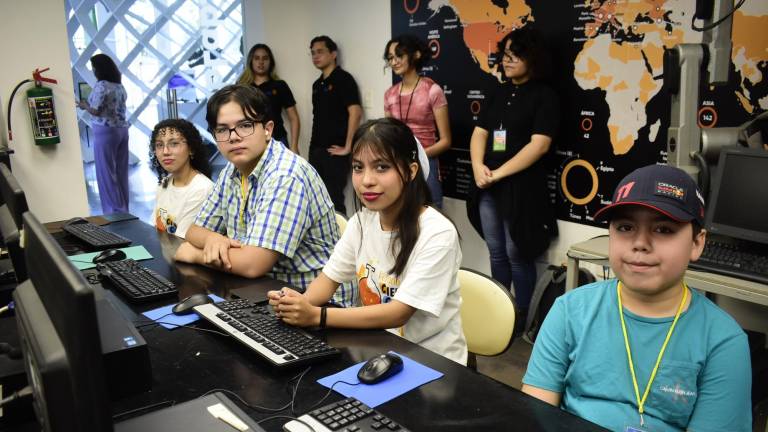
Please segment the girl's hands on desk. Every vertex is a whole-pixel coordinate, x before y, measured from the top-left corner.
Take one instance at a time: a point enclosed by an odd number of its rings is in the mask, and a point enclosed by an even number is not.
[[[303,327],[315,326],[319,324],[320,320],[320,308],[311,304],[306,296],[296,291],[289,288],[284,288],[279,291],[269,291],[268,296],[270,305],[272,305],[276,315],[288,324]]]

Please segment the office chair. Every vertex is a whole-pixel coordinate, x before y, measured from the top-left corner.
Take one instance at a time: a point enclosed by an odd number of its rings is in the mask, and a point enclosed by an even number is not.
[[[341,214],[337,212],[335,214],[337,225],[338,223],[339,231],[339,235],[342,236],[345,229],[347,224],[347,220],[344,215]]]
[[[508,290],[497,281],[476,271],[462,268],[458,273],[462,302],[460,310],[462,325],[469,352],[467,367],[477,371],[477,362],[476,355],[489,356],[496,356],[506,351],[513,341],[516,313],[516,305],[512,296]]]

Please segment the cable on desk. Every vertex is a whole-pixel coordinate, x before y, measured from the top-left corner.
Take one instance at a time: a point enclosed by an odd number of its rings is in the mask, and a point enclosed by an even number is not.
[[[227,389],[217,388],[218,389],[213,389],[206,392],[199,397],[203,397],[215,392],[221,392],[229,395],[234,397],[238,400],[244,405],[249,408],[257,411],[276,412],[282,411],[286,409],[291,405],[292,401],[290,401],[284,405],[276,408],[266,407],[251,404],[246,401],[239,395],[233,391]]]
[[[0,315],[1,315],[15,308],[15,304],[12,300],[11,302],[6,305],[7,306],[0,307]]]
[[[148,410],[154,410],[154,409],[166,406],[170,407],[176,404],[176,400],[166,400],[164,401],[148,405],[113,415],[112,419],[116,421],[124,417],[129,416],[136,413]]]
[[[354,383],[350,383],[342,380],[338,380],[332,384],[325,395],[308,409],[306,411],[308,412],[313,410],[328,398],[336,384],[343,383],[352,386],[356,386],[360,384],[360,382]]]
[[[298,379],[296,383],[293,388],[290,406],[291,410],[291,413],[295,416],[296,416],[295,407],[295,400],[298,390],[300,384],[302,379],[305,375],[311,368],[312,367],[308,367],[308,368],[298,375]]]
[[[234,397],[247,407],[258,411],[275,412],[279,412],[291,407],[292,411],[298,387],[303,377],[311,370],[311,366],[287,381],[290,383],[298,378],[298,380],[295,385],[291,389],[291,399],[289,402],[282,406],[274,408],[255,405],[253,405],[244,400],[240,395],[230,390],[221,388],[209,390],[199,397],[206,396],[214,392],[220,392],[225,393]]]
[[[190,329],[203,332],[207,332],[219,335],[225,337],[230,337],[230,335],[216,330],[206,329],[201,328],[188,325],[178,324],[169,322],[157,321],[156,320],[156,324],[160,324],[171,325],[177,327],[181,327]]]
[[[158,320],[160,320],[170,315],[173,315],[173,312],[171,312],[161,316],[154,320],[150,319],[144,319],[140,321],[133,321],[132,324],[139,327],[146,326],[154,324],[158,324]]]
[[[13,393],[9,396],[1,400],[0,401],[0,409],[5,405],[18,399],[31,396],[33,393],[32,386],[27,386]]]
[[[296,421],[300,423],[306,427],[311,431],[314,432],[315,430],[312,426],[296,417],[285,415],[274,415],[276,416],[267,417],[267,418],[256,421],[257,424],[262,424],[262,423],[276,419],[287,419]]]

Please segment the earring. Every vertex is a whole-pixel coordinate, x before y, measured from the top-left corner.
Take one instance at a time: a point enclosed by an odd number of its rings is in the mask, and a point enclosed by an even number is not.
[[[192,153],[190,153],[190,160],[194,159],[194,154]]]

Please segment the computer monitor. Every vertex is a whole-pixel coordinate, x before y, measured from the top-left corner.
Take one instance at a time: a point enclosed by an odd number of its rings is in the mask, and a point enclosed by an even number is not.
[[[13,218],[17,228],[21,229],[22,225],[22,217],[23,213],[28,211],[28,206],[24,192],[18,182],[9,169],[5,164],[0,163],[0,195],[2,198],[2,204],[7,206],[10,213]]]
[[[14,293],[20,344],[30,384],[33,389],[34,407],[42,430],[47,432],[56,431],[97,432],[113,430],[109,399],[105,385],[96,309],[93,290],[71,263],[56,242],[30,212],[23,215],[25,230],[24,247],[30,279],[18,286]]]
[[[22,214],[28,210],[25,194],[8,167],[4,164],[0,163],[0,212],[0,234],[10,257],[14,272],[10,272],[7,280],[21,282],[27,279],[25,260],[20,244],[21,238]],[[2,275],[0,280],[6,281],[6,277]]]
[[[768,151],[743,147],[725,147],[721,151],[709,201],[705,224],[706,229],[711,233],[760,243],[768,244]]]

